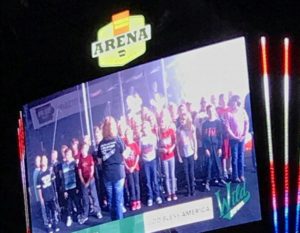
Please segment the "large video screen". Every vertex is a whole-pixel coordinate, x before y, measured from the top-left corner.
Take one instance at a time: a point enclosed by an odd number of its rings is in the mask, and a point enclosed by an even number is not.
[[[26,139],[26,175],[31,227],[33,233],[52,232],[99,232],[130,233],[157,232],[171,228],[175,232],[202,232],[260,220],[261,216],[252,119],[245,39],[241,37],[160,59],[86,82],[25,105],[23,109],[24,115]]]

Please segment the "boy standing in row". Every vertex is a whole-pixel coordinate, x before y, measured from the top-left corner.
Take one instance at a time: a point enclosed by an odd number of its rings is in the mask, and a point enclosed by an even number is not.
[[[55,219],[56,204],[55,203],[55,191],[52,182],[54,181],[55,177],[50,171],[48,167],[48,160],[47,158],[44,154],[41,159],[41,170],[37,178],[37,187],[36,185],[39,194],[41,205],[45,208],[47,217],[48,225],[47,224],[48,231],[49,233],[53,233],[54,229],[56,233],[60,230],[57,226],[57,223]]]
[[[82,194],[83,204],[83,214],[78,218],[78,222],[81,224],[85,223],[88,219],[89,209],[89,192],[93,201],[94,210],[98,219],[101,219],[102,217],[101,211],[98,199],[95,182],[94,173],[94,160],[92,156],[88,153],[89,149],[89,145],[87,144],[83,144],[81,150],[81,155],[79,161],[78,168],[78,172],[81,183]]]

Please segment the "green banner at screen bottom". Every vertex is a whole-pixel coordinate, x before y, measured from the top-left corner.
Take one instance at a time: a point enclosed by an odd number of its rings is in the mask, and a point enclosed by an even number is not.
[[[85,229],[78,231],[72,233],[134,233],[132,232],[144,233],[144,225],[143,214],[139,214],[131,217],[128,217],[124,219],[116,221],[114,221],[99,225]]]

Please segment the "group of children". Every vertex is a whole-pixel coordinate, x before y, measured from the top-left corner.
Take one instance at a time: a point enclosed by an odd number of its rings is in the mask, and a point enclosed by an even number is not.
[[[118,136],[113,141],[107,140],[104,136],[105,123],[95,127],[95,136],[96,152],[92,150],[92,143],[87,135],[79,145],[79,140],[73,139],[70,147],[62,146],[61,154],[62,158],[58,161],[58,152],[54,150],[51,155],[51,163],[48,167],[48,160],[46,155],[36,157],[36,169],[34,173],[34,183],[37,193],[36,197],[39,202],[43,220],[50,232],[60,230],[56,227],[59,220],[58,210],[63,209],[66,216],[66,225],[71,227],[75,214],[80,224],[86,223],[91,212],[99,219],[102,217],[100,204],[108,204],[108,208],[113,208],[110,199],[117,197],[111,196],[111,185],[108,181],[112,181],[123,193],[124,187],[129,193],[131,211],[141,209],[141,190],[140,170],[145,176],[146,198],[146,206],[152,206],[154,202],[161,205],[164,200],[168,201],[177,200],[177,182],[175,170],[175,161],[178,160],[183,165],[185,177],[186,196],[195,196],[195,163],[200,156],[205,163],[205,189],[209,192],[211,182],[223,187],[231,174],[231,182],[245,182],[244,169],[244,146],[245,138],[249,128],[249,120],[246,112],[242,106],[240,96],[232,95],[227,103],[224,93],[220,95],[218,106],[212,99],[209,105],[203,97],[200,102],[200,111],[195,111],[190,103],[184,102],[177,107],[174,103],[168,105],[160,104],[160,108],[154,106],[150,109],[142,105],[141,99],[136,92],[130,98],[130,103],[134,108],[128,109],[129,113],[127,117],[122,117],[117,123]],[[118,174],[120,182],[124,172],[119,170],[124,168],[125,183],[116,183],[114,177]],[[124,197],[122,201],[115,207],[125,211]],[[116,143],[120,143],[121,162],[116,151]],[[114,219],[120,219],[124,215],[118,214]],[[163,183],[159,182],[162,176]],[[134,104],[136,99],[138,104]]]
[[[62,148],[62,161],[58,162],[58,152],[53,149],[51,156],[51,164],[48,164],[48,159],[46,155],[36,156],[36,167],[34,173],[33,179],[36,192],[36,201],[40,203],[40,208],[43,218],[44,225],[45,225],[49,232],[59,231],[57,225],[62,215],[62,209],[66,217],[66,224],[69,228],[73,223],[73,219],[75,215],[79,223],[82,224],[87,221],[90,210],[91,202],[94,213],[98,219],[102,218],[101,210],[98,198],[94,176],[95,168],[94,158],[89,153],[90,146],[87,144],[83,144],[77,158],[74,156],[74,152],[69,148],[64,146]],[[73,141],[76,143],[77,139]]]

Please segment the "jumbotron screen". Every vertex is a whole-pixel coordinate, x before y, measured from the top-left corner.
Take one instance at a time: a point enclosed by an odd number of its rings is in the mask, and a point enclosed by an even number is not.
[[[149,62],[80,84],[25,105],[23,111],[26,140],[25,166],[26,186],[30,225],[33,233],[58,232],[94,233],[99,232],[130,233],[159,232],[171,228],[175,232],[203,232],[260,220],[261,215],[252,120],[245,39],[240,37]]]

